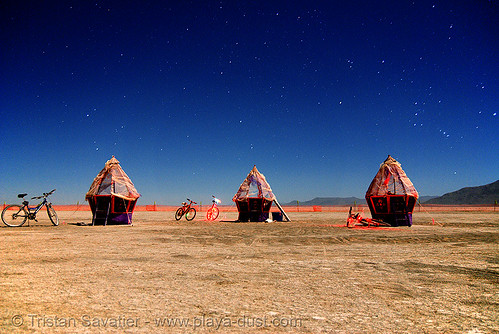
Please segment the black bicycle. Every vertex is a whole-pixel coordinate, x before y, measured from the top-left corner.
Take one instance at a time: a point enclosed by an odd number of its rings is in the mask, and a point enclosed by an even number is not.
[[[198,204],[197,203],[187,198],[188,199],[189,203],[184,202],[182,203],[182,207],[178,208],[175,214],[175,218],[176,220],[180,220],[185,213],[186,220],[190,221],[194,219],[196,215],[196,209],[190,205],[194,204]]]
[[[52,205],[47,199],[47,197],[54,193],[56,189],[54,189],[48,193],[43,193],[42,196],[33,197],[30,199],[43,199],[37,206],[33,207],[29,207],[29,202],[23,198],[28,195],[26,193],[18,194],[18,198],[23,199],[22,205],[15,204],[9,205],[3,209],[1,216],[2,220],[5,225],[12,227],[17,227],[21,226],[28,220],[33,220],[38,222],[37,218],[37,214],[45,205],[47,212],[48,216],[53,225],[59,225],[59,220],[57,214]]]

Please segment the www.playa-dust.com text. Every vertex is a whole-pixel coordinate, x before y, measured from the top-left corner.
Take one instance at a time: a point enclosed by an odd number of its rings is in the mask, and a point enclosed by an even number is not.
[[[11,319],[11,324],[15,327],[20,327],[24,326],[32,329],[49,328],[75,328],[79,327],[90,328],[128,328],[148,326],[160,327],[193,328],[191,329],[204,328],[219,329],[235,327],[246,328],[274,328],[278,327],[287,328],[295,328],[302,327],[302,319],[297,318],[277,317],[271,317],[265,316],[261,317],[245,316],[234,318],[225,316],[217,317],[197,316],[199,317],[158,317],[151,319],[144,319],[137,317],[129,317],[122,315],[110,317],[99,317],[87,315],[83,315],[79,317],[64,317],[53,315],[28,314],[26,315],[14,315]]]

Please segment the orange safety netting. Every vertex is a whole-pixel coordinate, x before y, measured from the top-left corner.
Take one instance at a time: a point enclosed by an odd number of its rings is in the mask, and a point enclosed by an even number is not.
[[[95,178],[90,188],[85,197],[87,200],[93,196],[98,195],[111,195],[128,200],[135,200],[140,197],[140,195],[135,188],[131,180],[121,167],[118,160],[114,156],[106,162],[105,166]]]

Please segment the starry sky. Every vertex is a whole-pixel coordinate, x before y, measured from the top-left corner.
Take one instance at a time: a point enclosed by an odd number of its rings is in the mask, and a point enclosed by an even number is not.
[[[476,0],[450,1],[277,1],[267,0],[243,1],[38,1],[8,0],[0,2],[0,158],[0,201],[15,202],[17,193],[26,192],[34,196],[57,187],[52,199],[55,204],[82,203],[93,179],[114,154],[142,196],[138,204],[178,204],[187,197],[208,204],[213,193],[227,205],[254,164],[266,177],[280,202],[303,201],[318,197],[363,197],[377,170],[389,153],[399,161],[421,195],[439,195],[465,187],[487,184],[498,179],[499,163],[498,144],[499,74],[498,57],[499,15],[497,1]]]

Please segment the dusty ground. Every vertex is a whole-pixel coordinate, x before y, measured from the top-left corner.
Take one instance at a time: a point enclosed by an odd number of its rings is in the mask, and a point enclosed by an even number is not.
[[[345,221],[345,213],[292,213],[293,223],[256,223],[206,222],[200,214],[193,222],[173,221],[173,212],[136,212],[133,226],[90,227],[73,225],[77,222],[91,222],[90,212],[59,212],[62,225],[55,227],[43,221],[20,228],[0,228],[0,332],[92,333],[103,332],[204,332],[211,331],[230,332],[375,333],[499,333],[499,213],[431,213],[416,213],[412,228],[362,230],[340,227]],[[236,213],[224,213],[221,219],[234,220]],[[432,217],[443,225],[430,225]]]

